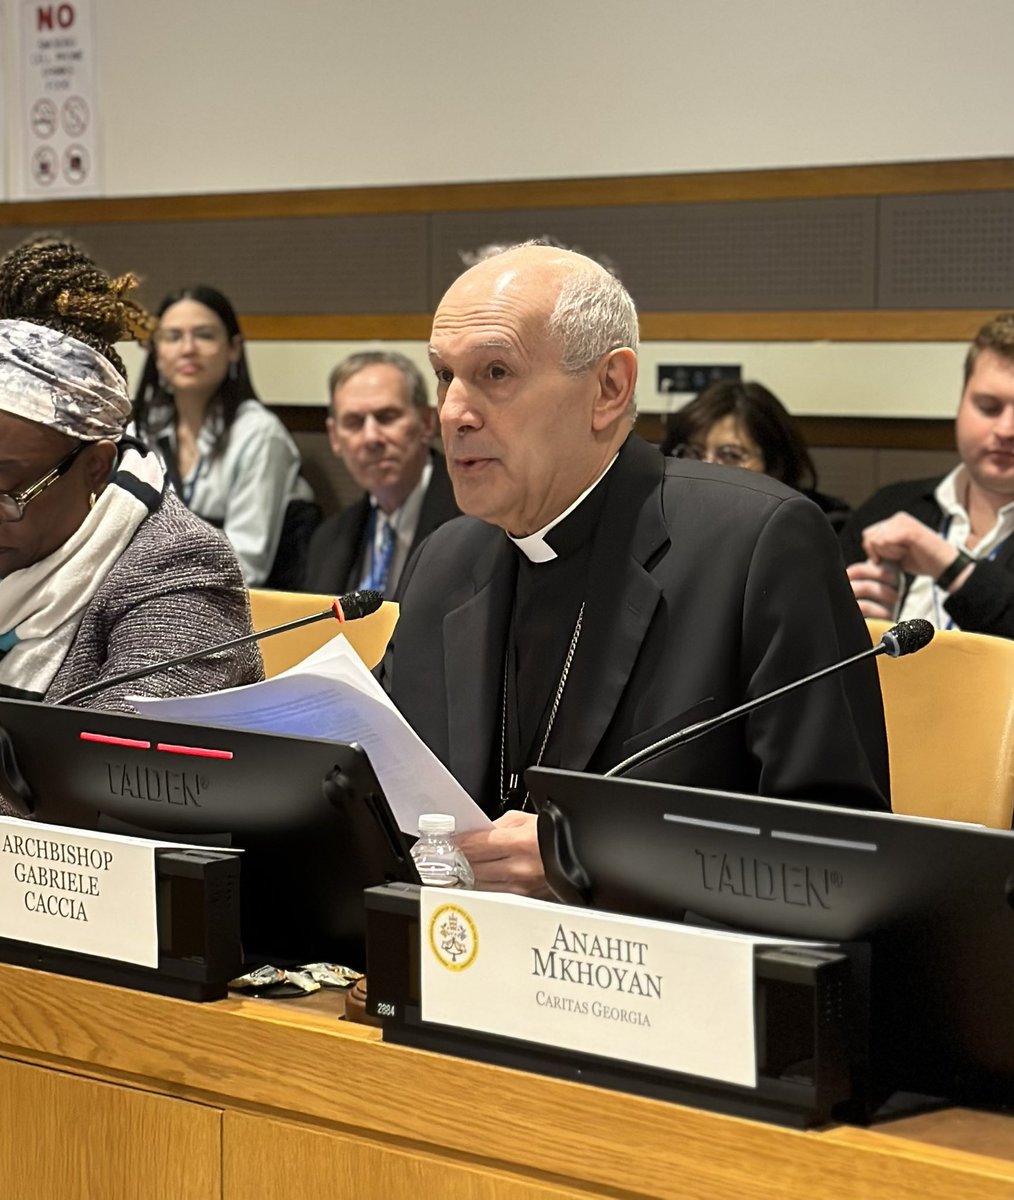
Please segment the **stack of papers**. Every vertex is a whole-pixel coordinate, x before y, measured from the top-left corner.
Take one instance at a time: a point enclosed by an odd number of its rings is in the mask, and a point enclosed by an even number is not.
[[[358,744],[366,751],[401,831],[415,836],[420,814],[434,812],[454,815],[457,833],[490,828],[491,821],[411,728],[341,633],[296,666],[263,682],[193,697],[171,699],[131,698],[139,714],[202,725]]]

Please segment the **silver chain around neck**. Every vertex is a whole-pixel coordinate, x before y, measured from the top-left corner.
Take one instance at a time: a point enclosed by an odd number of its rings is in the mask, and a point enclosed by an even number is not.
[[[534,766],[540,766],[553,727],[581,632],[585,604],[582,602],[555,694],[541,745]],[[506,736],[508,692],[508,671],[509,649],[505,656],[502,710],[500,760],[500,803],[501,811],[506,811],[508,795],[505,785]],[[527,807],[530,794],[526,791],[521,807],[522,811]]]

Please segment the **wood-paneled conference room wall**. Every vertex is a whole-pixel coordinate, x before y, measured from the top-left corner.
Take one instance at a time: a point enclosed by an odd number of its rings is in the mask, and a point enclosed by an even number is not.
[[[805,423],[827,489],[857,500],[886,478],[930,472],[951,459],[950,419],[958,393],[962,345],[985,318],[1014,304],[1014,158],[1002,97],[1014,84],[991,69],[995,40],[963,36],[1004,16],[1004,0],[975,0],[959,15],[941,2],[859,0],[844,13],[796,0],[630,4],[619,14],[594,0],[560,0],[535,10],[525,2],[506,15],[491,5],[442,0],[421,14],[392,3],[363,7],[309,0],[295,16],[263,0],[237,8],[180,0],[155,20],[147,6],[104,0],[97,24],[108,198],[0,205],[0,249],[35,230],[59,228],[81,239],[108,268],[138,270],[149,302],[183,281],[206,280],[227,290],[241,310],[259,389],[297,432],[310,458],[312,477],[329,506],[336,501],[322,434],[324,380],[332,362],[362,343],[393,342],[421,361],[432,307],[467,252],[485,243],[548,234],[610,259],[638,302],[645,341],[639,399],[645,433],[657,437],[661,414],[683,401],[655,389],[655,364],[735,362],[776,390]],[[652,46],[693,48],[660,73],[644,72],[644,57]]]

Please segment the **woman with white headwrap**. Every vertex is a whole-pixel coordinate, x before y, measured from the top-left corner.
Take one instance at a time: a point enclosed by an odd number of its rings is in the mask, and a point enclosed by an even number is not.
[[[187,511],[173,493],[155,456],[123,435],[131,410],[123,366],[112,343],[150,334],[151,318],[124,295],[135,281],[129,276],[113,281],[73,245],[50,238],[18,247],[0,265],[0,695],[54,701],[85,685],[250,632],[248,598],[234,553],[221,535]],[[179,696],[250,682],[263,677],[259,652],[251,644],[102,691],[82,702],[88,707],[131,710],[127,695]]]

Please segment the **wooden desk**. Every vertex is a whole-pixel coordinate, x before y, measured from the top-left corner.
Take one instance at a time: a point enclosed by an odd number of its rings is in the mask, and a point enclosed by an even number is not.
[[[377,1031],[344,1023],[315,1000],[282,1002],[236,999],[203,1006],[0,965],[0,1179],[11,1200],[300,1200],[304,1197],[367,1200],[549,1200],[553,1197],[666,1197],[683,1200],[839,1200],[883,1196],[898,1200],[985,1200],[1014,1197],[1014,1119],[954,1110],[875,1128],[796,1132],[382,1043]]]

